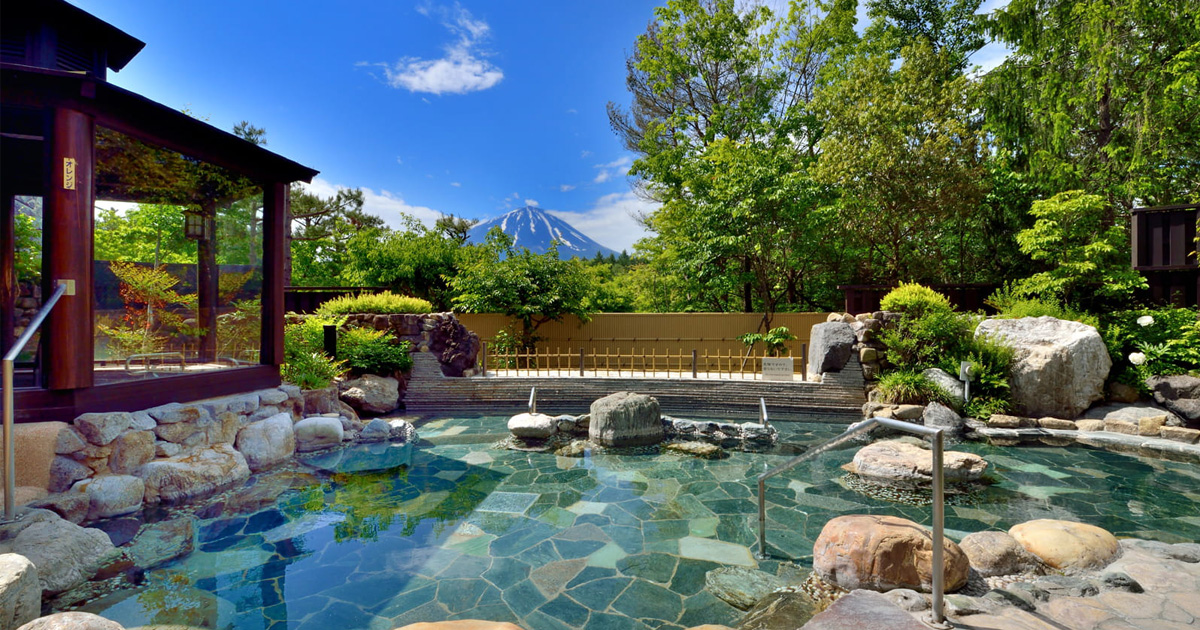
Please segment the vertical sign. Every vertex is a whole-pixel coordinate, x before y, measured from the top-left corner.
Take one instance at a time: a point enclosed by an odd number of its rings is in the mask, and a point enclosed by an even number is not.
[[[63,188],[66,190],[76,190],[76,160],[73,158],[65,157],[63,165]]]

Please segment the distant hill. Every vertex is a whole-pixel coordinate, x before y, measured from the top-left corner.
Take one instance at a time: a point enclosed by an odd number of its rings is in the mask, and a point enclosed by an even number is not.
[[[617,252],[601,245],[561,219],[535,206],[526,206],[510,212],[502,216],[476,225],[468,233],[467,242],[475,244],[483,243],[488,232],[496,226],[514,239],[514,248],[526,248],[535,253],[543,253],[549,249],[552,241],[559,241],[558,251],[561,258],[579,257],[587,259],[594,258],[598,252],[606,256]]]

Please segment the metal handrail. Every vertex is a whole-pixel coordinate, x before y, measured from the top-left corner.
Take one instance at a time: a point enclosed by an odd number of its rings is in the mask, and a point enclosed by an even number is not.
[[[3,448],[5,457],[4,474],[4,522],[14,521],[15,505],[15,440],[13,435],[14,397],[14,364],[17,357],[44,321],[59,300],[69,287],[64,283],[60,283],[52,294],[3,358],[2,367],[4,395],[3,406]]]
[[[842,444],[854,437],[878,426],[883,426],[896,430],[922,435],[930,438],[933,458],[932,467],[933,512],[932,541],[933,545],[932,556],[933,571],[932,580],[932,609],[926,623],[932,627],[942,629],[952,627],[946,622],[944,610],[944,510],[943,429],[923,426],[892,419],[873,417],[853,425],[842,434],[758,476],[759,546],[758,557],[766,558],[766,530],[765,481]]]
[[[769,421],[765,398],[760,397],[760,424],[766,427],[770,427],[771,426]]]
[[[530,414],[537,413],[536,387],[531,387],[531,390],[528,404],[529,412]]]

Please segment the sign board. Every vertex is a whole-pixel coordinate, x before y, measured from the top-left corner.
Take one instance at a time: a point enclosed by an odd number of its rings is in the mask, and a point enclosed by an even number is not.
[[[770,381],[792,381],[794,376],[794,358],[762,358],[762,372],[763,380]]]

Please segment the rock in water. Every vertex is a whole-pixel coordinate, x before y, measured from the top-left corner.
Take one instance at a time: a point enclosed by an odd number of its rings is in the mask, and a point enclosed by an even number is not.
[[[557,431],[557,423],[556,419],[545,414],[535,413],[521,413],[511,417],[507,425],[510,432],[516,437],[542,439],[548,438]]]
[[[811,376],[828,372],[839,372],[846,364],[853,352],[853,347],[857,340],[853,329],[850,324],[843,322],[829,322],[815,325],[811,328],[808,372]]]
[[[293,426],[297,452],[308,452],[340,445],[345,434],[340,419],[319,416],[305,418]]]
[[[809,595],[799,590],[786,589],[769,593],[749,610],[738,625],[738,630],[795,630],[805,625],[816,613],[817,605]]]
[[[885,440],[865,446],[856,453],[852,462],[848,467],[852,472],[876,482],[906,487],[914,487],[932,483],[932,451],[905,441],[895,440]],[[958,483],[978,480],[987,468],[987,462],[980,456],[971,453],[944,451],[943,456],[944,479],[946,483]]]
[[[53,595],[73,588],[92,578],[105,558],[114,548],[109,536],[97,529],[81,527],[64,520],[50,512],[38,511],[24,517],[30,522],[12,540],[0,543],[0,553],[15,553],[26,557],[37,569],[37,575],[43,595]]]
[[[343,382],[339,385],[340,399],[360,413],[381,414],[388,413],[398,408],[399,404],[399,382],[396,378],[371,374],[366,374],[361,377]]]
[[[705,442],[674,442],[664,446],[665,450],[704,459],[721,459],[727,457],[728,454],[719,446]]]
[[[1101,528],[1083,523],[1049,519],[1039,519],[1016,525],[1009,529],[1009,534],[1029,552],[1051,567],[1058,569],[1096,569],[1107,565],[1117,558],[1121,546],[1111,533]]]
[[[236,449],[244,455],[251,471],[257,472],[287,460],[293,456],[296,446],[293,422],[290,414],[281,412],[266,419],[251,423],[241,429],[236,436]]]
[[[705,579],[706,588],[712,594],[741,610],[748,610],[774,590],[783,585],[779,579],[767,573],[742,567],[721,567],[707,572]]]
[[[960,546],[968,558],[971,566],[983,577],[1014,575],[1034,571],[1040,568],[1040,561],[1026,550],[1019,542],[1007,533],[998,531],[982,531],[969,534],[962,539]]]
[[[5,629],[16,628],[39,617],[41,608],[41,588],[39,584],[37,569],[30,560],[19,554],[0,554],[0,627]]]
[[[989,319],[980,323],[975,333],[976,338],[987,337],[1014,349],[1015,355],[1012,368],[1011,391],[1017,414],[1032,417],[1050,416],[1072,420],[1102,397],[1104,382],[1112,365],[1106,346],[1095,328],[1081,323],[1044,316],[1033,318],[1007,319]]]
[[[623,447],[656,444],[662,441],[664,434],[659,403],[655,398],[631,392],[618,392],[592,402],[590,410],[589,440],[605,447]]]
[[[84,612],[72,611],[52,614],[35,620],[23,626],[18,630],[124,630],[124,627],[117,623],[94,614]]]
[[[932,535],[923,526],[903,518],[873,515],[847,515],[828,520],[814,545],[814,571],[824,580],[845,589],[862,589],[885,591],[897,588],[906,588],[930,593],[932,586]],[[951,592],[962,588],[967,582],[969,563],[966,555],[956,543],[947,538],[943,540],[945,591]]]

